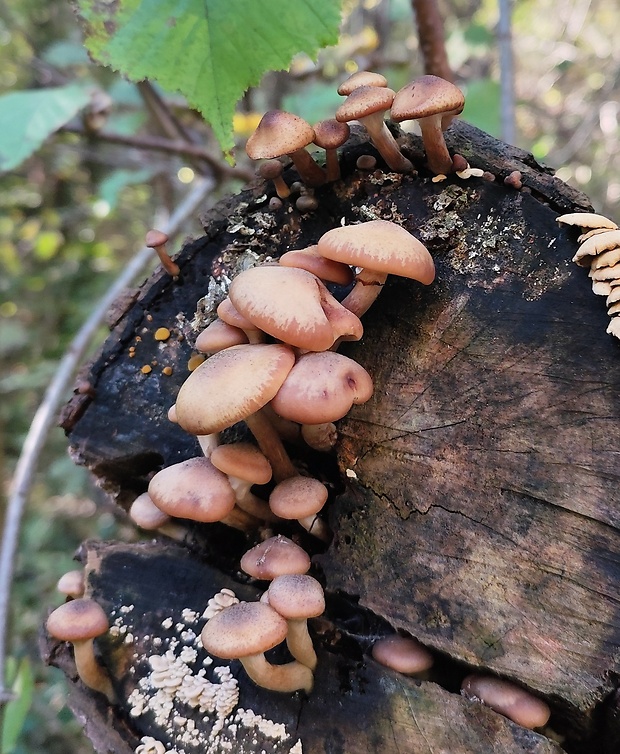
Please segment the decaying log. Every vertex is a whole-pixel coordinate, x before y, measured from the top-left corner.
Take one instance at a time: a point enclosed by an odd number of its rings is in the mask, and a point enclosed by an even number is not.
[[[364,365],[375,381],[375,396],[340,422],[336,464],[293,447],[291,451],[339,492],[327,512],[335,537],[329,549],[313,546],[315,568],[328,592],[328,613],[314,625],[321,654],[316,689],[307,700],[259,692],[238,673],[243,706],[287,726],[289,751],[299,737],[304,751],[448,751],[452,754],[483,751],[560,751],[552,743],[457,695],[460,680],[473,669],[491,672],[521,684],[547,700],[553,711],[550,728],[561,736],[566,752],[616,752],[620,736],[616,699],[620,670],[619,549],[620,492],[620,348],[608,334],[604,303],[592,294],[585,271],[571,264],[578,232],[557,226],[558,213],[590,209],[588,201],[526,155],[461,122],[448,131],[450,148],[498,177],[495,182],[454,177],[435,183],[423,168],[419,141],[409,137],[403,149],[419,168],[419,175],[356,171],[355,159],[372,148],[358,140],[344,151],[344,180],[318,189],[319,210],[303,215],[287,203],[273,214],[266,206],[274,191],[260,182],[205,217],[205,236],[180,250],[180,280],[154,275],[121,317],[85,377],[96,394],[75,396],[64,415],[72,452],[124,506],[144,489],[153,471],[199,453],[198,443],[165,418],[185,377],[194,339],[225,293],[227,280],[247,265],[315,242],[323,232],[340,224],[382,218],[402,224],[427,245],[437,264],[437,281],[430,287],[392,278],[364,322],[364,339],[341,349]],[[208,525],[191,527],[186,547],[88,546],[102,561],[89,578],[94,596],[110,609],[139,600],[144,621],[132,630],[139,657],[124,666],[103,642],[104,658],[115,670],[124,700],[144,672],[145,635],[151,635],[150,612],[204,608],[212,593],[227,585],[254,598],[256,588],[243,584],[237,563],[247,544],[243,536]],[[395,629],[410,632],[438,654],[438,668],[430,683],[413,682],[378,668],[367,656],[374,637]],[[156,596],[149,587],[140,599],[132,586],[145,569],[152,581],[206,579],[208,588]],[[134,736],[166,733],[129,715],[125,706],[112,712]],[[503,186],[503,177],[519,169],[526,191]],[[172,332],[167,341],[155,341],[154,332],[163,325]]]

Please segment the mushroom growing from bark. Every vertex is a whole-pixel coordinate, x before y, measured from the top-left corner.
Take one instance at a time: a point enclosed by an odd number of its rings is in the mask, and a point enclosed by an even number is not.
[[[356,276],[356,285],[341,303],[361,318],[379,295],[389,273],[413,279],[427,285],[433,282],[435,275],[434,262],[426,247],[405,229],[393,223],[382,220],[374,220],[365,223],[335,228],[322,235],[317,244],[319,253],[327,258],[363,269]]]
[[[433,666],[433,656],[419,641],[411,637],[406,637],[395,634],[378,639],[373,645],[371,652],[372,656],[377,662],[398,672],[407,675],[416,675],[424,673]]]
[[[276,485],[269,497],[269,505],[274,514],[283,519],[296,520],[310,533],[324,541],[330,541],[331,533],[326,525],[317,515],[324,506],[328,497],[328,491],[324,484],[315,478],[298,475],[283,481]]]
[[[129,515],[136,525],[147,531],[157,531],[162,534],[178,541],[182,541],[188,533],[185,528],[171,520],[171,516],[156,506],[148,492],[144,492],[136,498],[129,508]]]
[[[106,614],[101,606],[92,599],[78,598],[67,602],[54,610],[49,616],[46,623],[47,630],[50,635],[58,640],[71,642],[74,647],[74,657],[78,674],[83,683],[92,689],[104,694],[110,702],[114,702],[115,696],[111,681],[108,675],[98,663],[94,653],[94,639],[109,631],[109,622]]]
[[[523,727],[532,729],[542,727],[548,722],[550,715],[550,708],[545,702],[514,683],[491,676],[472,674],[465,678],[461,687],[462,693],[467,699],[479,701]]]
[[[314,671],[317,664],[317,658],[307,626],[307,620],[321,615],[325,609],[325,600],[323,590],[319,582],[309,575],[283,575],[275,578],[271,583],[267,592],[268,604],[287,620],[288,628],[286,639],[289,650],[294,658]]]
[[[313,187],[323,185],[326,181],[326,174],[306,150],[305,147],[314,141],[314,131],[311,125],[298,116],[284,111],[272,110],[264,114],[257,128],[247,141],[246,152],[251,159],[271,159],[286,155],[291,158],[303,182],[307,185]]]
[[[280,199],[284,199],[291,195],[290,189],[282,177],[283,171],[283,165],[278,159],[270,159],[262,163],[257,170],[258,173],[263,179],[272,181],[277,194]]]
[[[85,590],[85,578],[83,569],[74,569],[63,574],[58,581],[56,587],[59,592],[68,598],[73,599],[83,597]]]
[[[340,96],[349,96],[354,90],[363,86],[382,87],[387,87],[388,82],[385,76],[374,72],[362,70],[352,74],[339,86],[337,91]]]
[[[462,91],[449,81],[433,75],[424,75],[411,82],[397,92],[392,103],[391,118],[397,122],[416,119],[419,124],[430,170],[437,174],[449,174],[453,169],[453,161],[446,146],[443,132],[448,127],[455,116],[462,112],[465,100]]]
[[[177,277],[180,273],[180,268],[171,258],[166,249],[166,244],[169,239],[167,234],[156,229],[152,229],[147,232],[145,239],[146,246],[155,250],[163,267],[170,276]]]
[[[339,179],[341,175],[337,151],[338,147],[344,145],[348,138],[350,133],[350,126],[346,123],[342,123],[334,119],[329,119],[318,122],[314,126],[314,130],[315,134],[314,143],[326,151],[326,176],[328,182],[333,182]]]
[[[254,578],[262,580],[271,580],[278,576],[288,574],[305,574],[309,569],[311,564],[309,555],[306,551],[290,539],[282,535],[276,535],[260,543],[246,552],[241,559],[240,566],[243,571]]]
[[[332,282],[342,286],[349,286],[354,278],[353,270],[348,265],[324,258],[319,252],[316,244],[303,249],[285,252],[278,261],[281,266],[303,269],[313,274],[323,281]]]
[[[198,336],[195,343],[195,348],[202,353],[215,353],[235,345],[242,345],[249,342],[248,338],[242,329],[233,326],[225,322],[221,319],[216,319],[207,326]]]
[[[339,122],[359,121],[366,129],[373,143],[391,170],[398,172],[409,172],[413,170],[413,165],[400,151],[398,144],[389,130],[384,120],[384,115],[391,107],[395,92],[386,87],[363,86],[353,90],[342,105],[337,110],[335,116]]]
[[[239,659],[250,678],[259,686],[271,690],[289,693],[299,690],[311,691],[313,686],[313,673],[309,668],[301,663],[294,661],[281,665],[274,665],[266,660],[264,653],[284,641],[288,629],[286,620],[270,606],[260,602],[240,602],[224,609],[207,622],[201,633],[202,643],[207,652],[223,659]]]

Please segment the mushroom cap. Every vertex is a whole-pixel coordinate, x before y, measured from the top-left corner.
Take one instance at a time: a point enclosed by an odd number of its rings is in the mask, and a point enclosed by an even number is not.
[[[599,229],[606,228],[612,230],[616,230],[619,226],[607,217],[595,213],[581,212],[579,213],[569,213],[557,217],[556,221],[561,224],[572,225],[585,229]]]
[[[399,122],[412,119],[419,119],[439,115],[460,113],[463,109],[465,101],[464,95],[458,87],[449,81],[433,75],[424,75],[407,84],[396,93],[392,104],[390,116],[392,120]]]
[[[346,286],[352,282],[354,277],[353,271],[350,266],[345,264],[328,259],[320,255],[316,244],[303,249],[285,252],[278,260],[282,266],[299,268],[310,272],[320,279]]]
[[[272,180],[281,176],[284,170],[283,164],[277,159],[270,159],[260,164],[257,170],[258,175],[266,180]]]
[[[324,149],[336,149],[344,144],[347,140],[350,134],[350,128],[346,122],[340,122],[335,119],[326,119],[315,124],[313,128],[315,133],[314,144]]]
[[[170,518],[169,515],[156,506],[148,492],[144,492],[136,498],[130,507],[129,514],[132,520],[140,527],[146,530],[153,530],[158,528],[168,522]]]
[[[270,159],[295,152],[313,142],[314,138],[314,131],[311,125],[297,115],[283,111],[273,110],[265,113],[255,131],[248,140],[246,146],[246,152],[251,159]]]
[[[420,673],[430,668],[433,664],[433,656],[419,641],[411,637],[405,637],[398,635],[392,635],[377,640],[373,645],[371,652],[374,659],[381,664],[403,674],[413,674]]]
[[[257,329],[248,319],[242,316],[234,306],[229,297],[227,297],[221,301],[216,310],[219,318],[224,322],[229,325],[245,331]]]
[[[325,310],[325,301],[329,300],[331,305],[342,308],[316,276],[302,269],[279,266],[266,266],[247,269],[234,278],[229,289],[229,296],[236,309],[256,326],[273,337],[296,347],[313,351],[325,350],[331,346],[340,333],[336,333]]]
[[[179,391],[176,403],[177,421],[182,428],[195,435],[203,435],[218,432],[249,416],[257,411],[274,397],[296,360],[293,351],[286,345],[275,344],[236,345],[210,357],[192,372]]]
[[[85,589],[85,577],[83,569],[74,569],[63,574],[57,582],[57,589],[60,593],[74,598],[83,596]]]
[[[323,589],[319,582],[311,576],[295,574],[278,576],[271,583],[267,592],[269,605],[287,620],[301,620],[316,617],[322,614],[325,609],[325,601]]]
[[[235,345],[240,345],[248,343],[248,339],[243,330],[227,323],[220,319],[216,319],[207,326],[198,336],[195,343],[195,349],[202,353],[214,353],[225,349]]]
[[[281,518],[290,520],[303,518],[315,515],[323,508],[328,497],[328,489],[323,483],[312,477],[296,476],[285,480],[276,485],[269,497],[269,505],[273,512]]]
[[[169,236],[165,233],[159,230],[155,229],[151,229],[146,233],[145,240],[145,245],[150,248],[156,248],[163,245],[168,242]]]
[[[356,89],[363,86],[380,87],[387,87],[388,82],[385,76],[374,72],[361,70],[352,74],[339,86],[337,91],[340,96],[348,96]]]
[[[149,483],[148,492],[156,506],[171,516],[202,522],[214,522],[222,520],[232,511],[235,505],[235,495],[226,475],[220,471],[205,457],[190,459],[168,467],[155,474]]]
[[[249,443],[235,443],[231,444],[220,445],[212,451],[210,459],[214,466],[225,474],[236,477],[252,483],[261,485],[269,482],[272,476],[272,468],[267,458],[257,447]]]
[[[387,274],[394,274],[414,279],[424,284],[430,284],[434,280],[435,274],[434,262],[426,247],[405,229],[391,222],[382,220],[375,220],[360,224],[334,228],[323,235],[318,242],[318,249],[322,256],[351,265],[370,269]]]
[[[263,580],[270,580],[278,576],[286,574],[302,574],[308,571],[311,563],[308,553],[291,540],[283,535],[277,535],[262,542],[249,550],[242,556],[240,564],[243,571],[252,577]]]
[[[46,627],[49,634],[55,638],[63,641],[78,642],[97,637],[109,630],[109,623],[107,615],[101,606],[92,599],[80,598],[65,603],[54,610],[49,616],[46,622]]]
[[[208,620],[201,634],[202,643],[206,651],[222,659],[236,659],[262,653],[276,646],[286,638],[287,630],[286,620],[269,605],[259,602],[239,602],[224,609],[212,618]]]
[[[508,681],[491,676],[472,674],[465,678],[461,687],[463,694],[467,697],[477,699],[497,712],[507,717],[522,726],[530,729],[540,727],[546,724],[550,716],[550,708],[545,702],[519,686]]]
[[[572,260],[582,266],[589,266],[592,258],[604,252],[615,248],[620,247],[620,230],[611,230],[608,232],[602,233],[592,236],[582,243]]]
[[[337,352],[326,351],[315,353],[308,353],[300,356],[272,401],[271,406],[276,413],[284,418],[304,424],[321,424],[335,421],[345,416],[354,404],[364,403],[372,396],[373,390],[372,378],[364,368],[353,360]]]
[[[387,87],[367,86],[362,86],[354,89],[336,111],[335,116],[336,120],[340,122],[347,122],[363,118],[374,113],[386,111],[391,107],[395,94],[394,90]]]

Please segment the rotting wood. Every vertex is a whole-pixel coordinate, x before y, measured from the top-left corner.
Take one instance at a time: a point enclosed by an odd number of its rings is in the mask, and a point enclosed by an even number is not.
[[[336,485],[347,479],[345,492],[330,509],[330,521],[337,537],[327,554],[317,556],[329,594],[343,593],[344,603],[334,597],[328,616],[352,645],[367,650],[371,637],[360,617],[368,609],[395,628],[406,629],[443,655],[449,668],[447,688],[470,667],[491,670],[543,694],[553,706],[552,726],[568,736],[567,751],[614,751],[620,737],[617,713],[608,702],[616,694],[620,640],[617,585],[620,574],[618,466],[620,413],[617,398],[620,376],[618,343],[604,332],[608,320],[602,302],[591,294],[585,272],[572,264],[577,232],[556,226],[556,213],[591,208],[586,198],[554,177],[527,155],[461,123],[448,130],[449,147],[500,177],[518,169],[531,193],[476,179],[433,182],[422,167],[418,176],[354,171],[355,159],[370,148],[358,141],[344,151],[344,181],[318,189],[319,211],[305,216],[286,206],[274,214],[266,209],[273,190],[259,183],[205,218],[206,236],[183,248],[177,260],[183,271],[178,284],[159,274],[150,280],[121,319],[86,377],[97,395],[79,395],[81,418],[67,418],[72,453],[124,504],[144,489],[151,472],[199,452],[196,442],[164,417],[187,373],[198,297],[209,294],[197,318],[205,324],[223,291],[208,275],[232,277],[243,265],[315,242],[322,233],[340,223],[382,218],[402,224],[428,245],[436,261],[439,276],[431,288],[393,279],[365,319],[365,339],[342,350],[366,366],[376,383],[375,397],[340,423],[339,475],[319,461],[315,467]],[[235,574],[243,539],[231,534],[222,543],[221,528],[197,527],[202,555],[227,574]],[[420,142],[409,138],[405,151],[420,165]],[[172,337],[161,345],[152,336],[160,325],[172,329]],[[174,367],[171,377],[160,372],[164,364]],[[144,364],[153,366],[150,375],[139,372]]]

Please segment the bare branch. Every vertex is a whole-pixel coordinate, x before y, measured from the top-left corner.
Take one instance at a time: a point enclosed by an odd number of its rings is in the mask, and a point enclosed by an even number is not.
[[[497,33],[500,67],[500,110],[501,136],[502,140],[510,144],[514,144],[516,139],[515,101],[514,82],[514,65],[512,45],[512,31],[511,26],[512,0],[499,0],[499,19],[497,29]]]
[[[436,0],[412,0],[412,4],[419,41],[424,63],[424,73],[438,76],[453,82],[454,76],[448,61],[445,45],[445,35],[443,19],[439,11]]]

